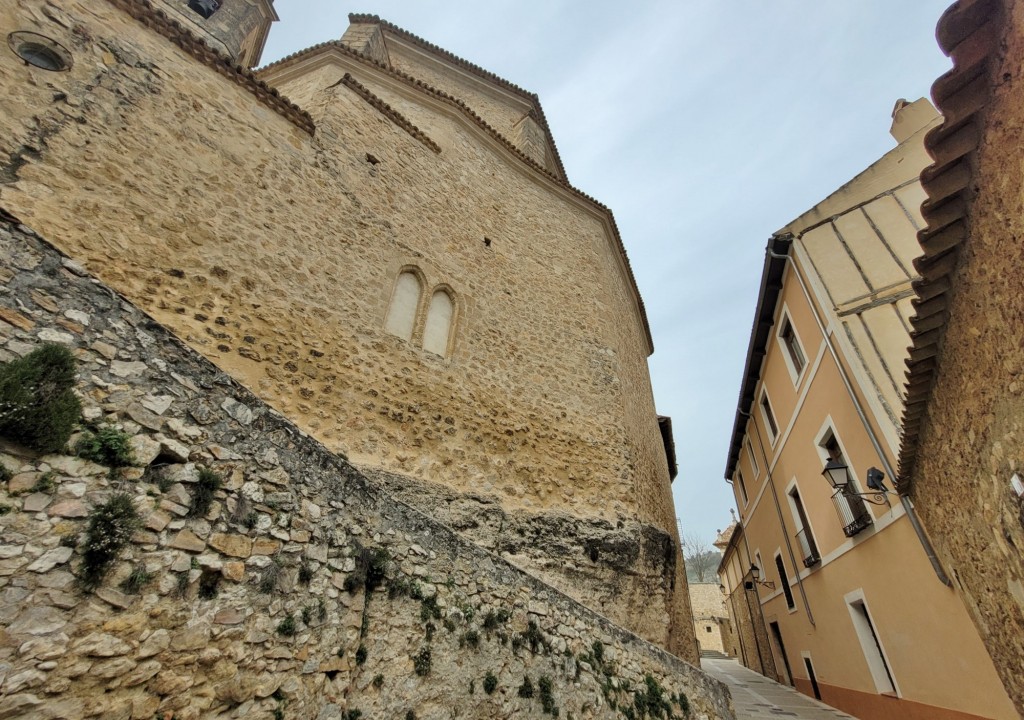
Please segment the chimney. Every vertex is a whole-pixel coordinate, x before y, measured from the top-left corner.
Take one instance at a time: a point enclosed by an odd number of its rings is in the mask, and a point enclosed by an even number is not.
[[[913,102],[908,102],[904,97],[896,101],[892,114],[892,124],[889,132],[900,145],[920,131],[928,127],[941,117],[932,104],[926,98],[921,98]]]

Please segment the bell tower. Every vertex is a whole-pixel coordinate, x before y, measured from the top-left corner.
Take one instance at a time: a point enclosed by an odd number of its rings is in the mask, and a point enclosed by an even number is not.
[[[273,0],[153,0],[154,5],[216,49],[230,57],[235,63],[245,68],[252,68],[259,63],[271,23],[279,19],[273,7]]]

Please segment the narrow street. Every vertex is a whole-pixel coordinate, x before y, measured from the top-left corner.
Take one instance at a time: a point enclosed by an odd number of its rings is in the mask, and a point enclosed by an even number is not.
[[[782,685],[744,667],[736,659],[701,658],[701,667],[712,676],[728,685],[733,697],[737,720],[763,720],[792,717],[807,720],[856,720],[856,718],[806,696],[787,686]]]

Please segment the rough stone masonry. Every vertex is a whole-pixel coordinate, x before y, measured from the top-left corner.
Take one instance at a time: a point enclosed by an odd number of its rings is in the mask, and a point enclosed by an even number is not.
[[[43,34],[64,46],[74,63],[66,73],[31,68],[5,46],[0,56],[0,204],[297,425],[354,463],[407,479],[408,497],[429,501],[421,509],[442,512],[442,496],[423,491],[437,486],[497,508],[527,534],[559,539],[556,555],[525,551],[514,535],[488,545],[623,626],[691,661],[697,660],[664,447],[657,423],[647,366],[650,348],[639,300],[609,211],[519,154],[507,137],[519,137],[509,123],[532,112],[536,97],[471,72],[421,44],[392,37],[390,66],[336,43],[274,67],[281,88],[304,102],[299,110],[155,10],[162,0],[36,0],[0,4],[0,26]],[[450,343],[445,357],[412,343],[384,330],[396,278],[405,271],[418,273],[424,288],[416,328],[436,287],[449,293],[454,305]]]
[[[0,719],[280,718],[500,718],[521,717],[612,718],[665,717],[727,720],[733,717],[728,691],[721,684],[388,495],[338,455],[333,454],[36,235],[7,216],[0,226],[0,361],[21,357],[45,342],[67,345],[76,355],[84,419],[91,428],[114,427],[129,435],[136,464],[117,473],[78,456],[55,454],[41,457],[5,442],[0,459],[10,478],[0,492]],[[117,491],[129,493],[144,522],[99,590],[87,594],[75,583],[83,552],[83,530],[93,509]],[[225,480],[204,517],[188,517],[200,469],[212,470]],[[368,556],[379,578],[366,582]]]

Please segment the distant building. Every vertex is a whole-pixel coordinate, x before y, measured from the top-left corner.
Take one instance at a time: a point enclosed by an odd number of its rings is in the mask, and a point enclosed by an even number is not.
[[[769,240],[726,470],[740,510],[740,523],[729,538],[719,574],[739,630],[744,664],[864,720],[899,718],[927,720],[1009,719],[1018,718],[959,595],[934,555],[909,502],[890,491],[895,473],[904,400],[900,372],[909,338],[918,231],[924,224],[918,209],[924,196],[917,176],[928,161],[922,138],[941,121],[927,100],[896,103],[891,131],[899,145]],[[835,489],[823,476],[826,466],[841,489]]]
[[[695,633],[701,653],[719,653],[731,656],[729,641],[733,634],[730,620],[719,584],[715,583],[689,583],[689,590]]]
[[[900,489],[911,496],[977,628],[1018,712],[1024,715],[1024,383],[1024,240],[1024,207],[1021,130],[1024,120],[1024,4],[1014,1],[961,1],[950,7],[937,26],[939,45],[953,59],[953,69],[934,82],[933,95],[947,120],[927,136],[926,145],[935,162],[921,173],[927,199],[922,209],[927,225],[918,235],[923,254],[914,264],[922,279],[915,283],[904,436],[900,457]]]

